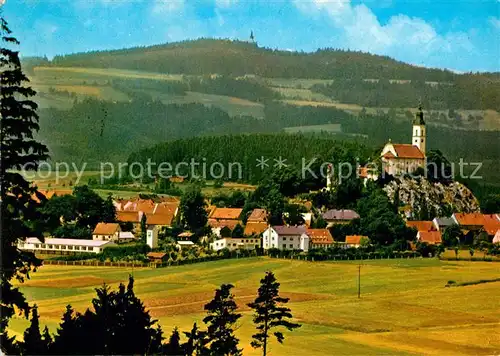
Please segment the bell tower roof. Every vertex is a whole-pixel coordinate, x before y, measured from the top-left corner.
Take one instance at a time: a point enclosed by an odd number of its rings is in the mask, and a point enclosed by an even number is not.
[[[423,112],[422,107],[423,106],[419,105],[418,110],[413,121],[413,125],[425,125],[424,116]]]

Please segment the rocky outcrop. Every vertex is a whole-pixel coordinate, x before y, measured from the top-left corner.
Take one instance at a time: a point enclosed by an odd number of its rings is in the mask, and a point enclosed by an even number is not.
[[[469,189],[461,183],[455,182],[448,185],[440,183],[433,183],[423,178],[397,178],[385,186],[384,190],[393,204],[395,199],[399,200],[399,206],[411,206],[411,217],[417,219],[431,219],[436,216],[448,216],[455,212],[479,212],[479,203],[477,199]]]

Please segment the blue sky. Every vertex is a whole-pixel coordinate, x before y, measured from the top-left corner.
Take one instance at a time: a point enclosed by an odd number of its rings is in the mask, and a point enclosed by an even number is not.
[[[260,46],[290,50],[314,51],[318,48],[330,47],[358,50],[385,55],[419,66],[447,68],[459,71],[500,71],[500,0],[267,0],[28,0],[0,0],[4,15],[15,35],[21,42],[21,55],[46,55],[50,58],[57,54],[155,44],[202,37],[215,37],[247,40],[252,29]]]

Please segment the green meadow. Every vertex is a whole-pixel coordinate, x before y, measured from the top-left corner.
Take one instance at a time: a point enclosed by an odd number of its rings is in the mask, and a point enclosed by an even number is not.
[[[499,277],[499,264],[489,262],[440,261],[436,259],[427,259],[363,261],[361,265],[361,299],[357,297],[359,264],[355,262],[311,262],[272,259],[263,257],[219,261],[159,269],[132,269],[104,267],[43,266],[21,288],[30,303],[38,303],[42,323],[55,333],[66,304],[71,304],[79,312],[90,306],[95,288],[105,282],[115,287],[132,273],[136,280],[135,291],[167,334],[176,326],[183,331],[188,331],[194,322],[202,323],[203,307],[213,296],[214,289],[224,283],[235,284],[234,294],[243,316],[240,320],[236,333],[246,354],[259,354],[249,346],[253,329],[250,310],[245,305],[255,297],[259,282],[266,270],[272,270],[281,284],[281,295],[291,298],[289,305],[294,316],[303,326],[294,332],[286,332],[286,340],[282,346],[273,341],[270,351],[272,355],[381,354],[437,354],[441,355],[480,354],[498,354],[500,350],[500,311],[497,297],[500,292],[500,282],[487,283],[461,287],[444,287],[451,279],[458,283],[483,279],[493,279]],[[16,317],[10,324],[12,333],[20,337],[28,321]]]

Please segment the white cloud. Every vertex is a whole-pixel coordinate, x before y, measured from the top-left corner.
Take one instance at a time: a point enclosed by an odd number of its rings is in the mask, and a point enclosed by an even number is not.
[[[434,27],[423,19],[402,14],[391,17],[386,24],[382,25],[370,8],[363,4],[353,6],[349,0],[313,0],[306,2],[299,0],[293,0],[298,9],[313,16],[319,16],[326,13],[331,20],[333,25],[342,32],[340,40],[345,47],[381,54],[385,54],[424,59],[437,53],[450,52],[460,49],[472,51],[474,47],[466,34],[458,32],[442,35],[438,34]]]
[[[152,10],[154,14],[163,14],[175,12],[182,9],[184,6],[184,0],[155,0],[154,3]]]
[[[499,17],[495,17],[491,16],[493,17],[489,17],[489,22],[492,26],[498,30],[500,30],[500,19]],[[500,0],[499,1],[500,3]]]

